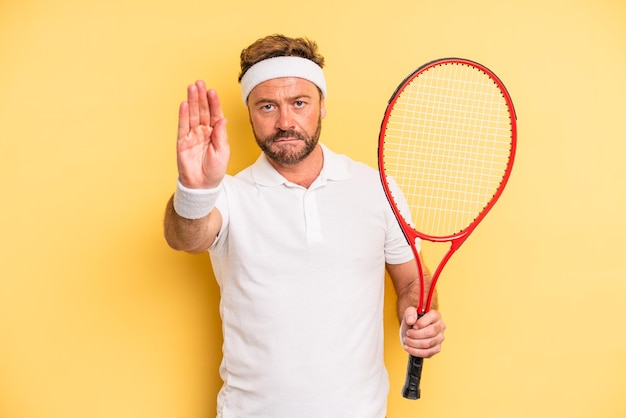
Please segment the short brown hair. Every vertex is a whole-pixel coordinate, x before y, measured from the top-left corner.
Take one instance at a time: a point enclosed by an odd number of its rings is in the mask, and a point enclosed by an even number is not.
[[[321,67],[324,67],[324,57],[318,51],[317,43],[306,38],[292,38],[278,34],[274,34],[257,40],[252,44],[243,50],[240,55],[240,61],[241,71],[238,78],[239,83],[246,71],[255,64],[266,59],[283,56],[295,56],[305,58],[311,60]]]

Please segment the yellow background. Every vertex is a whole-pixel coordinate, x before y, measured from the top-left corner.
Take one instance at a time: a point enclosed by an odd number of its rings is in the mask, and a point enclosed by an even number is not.
[[[333,149],[375,166],[378,129],[386,102],[400,79],[425,61],[446,56],[460,56],[484,63],[502,78],[515,101],[519,127],[519,148],[513,175],[502,199],[450,263],[438,286],[448,330],[443,353],[425,364],[421,401],[405,401],[399,395],[407,359],[398,344],[391,292],[388,302],[386,359],[390,372],[389,417],[541,417],[602,418],[626,416],[625,250],[626,220],[626,127],[626,6],[622,0],[337,1],[297,2],[279,0],[272,2],[185,0],[1,0],[0,15],[0,418],[202,418],[214,416],[221,348],[218,295],[207,256],[193,256],[168,250],[161,233],[163,208],[176,183],[175,142],[178,103],[185,98],[185,86],[201,77],[220,91],[228,119],[233,155],[229,170],[232,174],[254,160],[258,152],[252,139],[236,82],[239,50],[261,36],[277,32],[316,39],[327,60],[328,112],[321,139]]]

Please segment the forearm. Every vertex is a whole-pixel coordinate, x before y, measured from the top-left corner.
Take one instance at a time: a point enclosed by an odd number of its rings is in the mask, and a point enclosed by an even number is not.
[[[210,246],[215,238],[216,234],[211,231],[210,225],[211,217],[219,216],[219,212],[214,210],[206,216],[198,219],[188,219],[181,216],[174,210],[173,197],[167,203],[164,222],[164,233],[166,241],[172,249],[194,253],[200,253],[206,251]]]
[[[394,284],[397,296],[397,313],[401,322],[408,307],[418,308],[420,300],[420,295],[421,285],[418,272],[417,265],[414,260],[405,264],[388,266],[388,270]],[[428,269],[423,266],[425,271],[424,276],[424,289],[425,287],[424,304],[428,297],[428,291],[432,282],[432,277]],[[435,289],[431,303],[431,309],[438,310],[438,300],[436,291]]]

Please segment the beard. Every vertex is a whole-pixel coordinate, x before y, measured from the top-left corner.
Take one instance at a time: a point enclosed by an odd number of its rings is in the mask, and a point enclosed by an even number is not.
[[[318,143],[321,132],[321,118],[319,118],[315,132],[311,135],[305,132],[300,132],[293,130],[281,130],[271,135],[264,138],[259,137],[253,129],[255,138],[257,143],[263,152],[272,160],[284,166],[293,166],[305,159],[315,148]],[[273,144],[283,138],[295,138],[302,142],[302,144],[284,144],[274,147]]]

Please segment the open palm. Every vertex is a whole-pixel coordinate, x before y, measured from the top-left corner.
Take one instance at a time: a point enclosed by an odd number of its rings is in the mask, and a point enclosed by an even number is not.
[[[181,103],[179,111],[178,137],[177,144],[177,158],[179,178],[184,187],[195,189],[216,187],[224,177],[230,156],[230,150],[226,130],[226,123],[217,93],[213,90],[207,90],[204,81],[199,81],[188,87],[187,96],[187,101]]]

